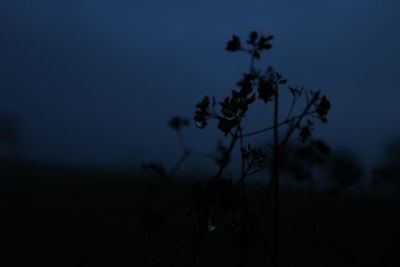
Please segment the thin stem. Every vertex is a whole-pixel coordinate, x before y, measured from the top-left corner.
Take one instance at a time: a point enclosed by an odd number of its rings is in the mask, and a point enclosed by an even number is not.
[[[154,265],[150,266],[153,267],[157,267],[161,265],[171,258],[183,249],[189,245],[194,241],[196,240],[196,239],[200,234],[200,232],[197,232],[197,233],[193,235],[181,244],[175,248],[165,256],[157,261]],[[230,236],[225,235],[211,232],[210,235],[225,239],[231,240],[234,239]]]
[[[177,133],[179,141],[180,144],[183,150],[183,151],[187,151],[187,149],[188,151],[187,146],[182,133],[179,129],[177,132]]]
[[[245,179],[250,169],[252,164],[250,163],[249,162],[247,168],[245,168],[245,161],[244,157],[242,157],[242,161],[241,176],[239,180],[236,185],[236,186],[241,185],[241,190],[242,194],[245,194]],[[237,266],[239,267],[243,267],[246,259],[247,259],[249,248],[249,244],[246,244],[247,242],[243,240],[241,241],[245,243],[244,244],[240,246],[242,253],[242,255]],[[242,230],[240,231],[245,231],[244,227],[246,227],[244,223],[243,223],[245,219],[246,220],[245,216],[247,216],[246,211],[247,213],[247,205],[244,205],[243,213],[242,213],[241,217],[242,225],[241,223]],[[241,143],[241,148],[243,148],[243,143]]]
[[[244,134],[240,135],[243,137],[246,137],[258,134],[269,131],[274,129],[275,126],[271,126],[259,130]],[[287,124],[293,121],[298,119],[298,118],[302,116],[301,115],[295,116],[289,119],[287,119],[283,121],[278,123],[277,125],[280,126]]]
[[[287,121],[289,119],[293,111],[295,104],[297,103],[298,97],[294,96],[293,95],[291,106],[288,113],[287,117]]]
[[[168,181],[168,177],[174,176],[184,162],[190,155],[190,151],[185,151],[182,155],[169,174],[165,177],[163,177],[162,182],[150,192],[151,191],[147,189],[146,195],[145,199],[137,204],[131,212],[121,219],[116,231],[110,236],[110,238],[99,243],[90,250],[87,254],[83,256],[78,266],[85,266],[88,262],[90,257],[91,257],[101,248],[107,243],[111,243],[117,239],[118,235],[128,224],[131,220],[133,218],[137,215],[137,209],[146,205],[153,200],[153,199],[166,183]]]
[[[185,150],[179,159],[170,172],[167,176],[170,177],[174,176],[176,173],[186,160],[191,154],[192,153],[188,150]]]
[[[236,184],[235,186],[242,185],[240,184],[244,183],[245,177],[252,175],[249,172],[251,168],[253,165],[252,163],[248,163],[247,167],[242,173],[240,178]],[[253,172],[252,174],[254,174]]]
[[[198,232],[189,238],[184,242],[169,253],[167,255],[160,259],[153,265],[150,267],[157,267],[161,265],[165,262],[171,258],[180,251],[194,241],[195,241],[198,236],[199,236],[200,232]]]
[[[275,198],[274,205],[273,238],[273,242],[272,267],[279,267],[279,174],[280,176],[279,169],[280,162],[279,157],[280,157],[279,134],[279,125],[278,121],[279,115],[279,99],[278,86],[275,87],[276,93],[275,91],[274,108],[274,130],[273,128],[274,134],[274,154],[272,170],[272,179],[274,180]]]
[[[316,201],[315,190],[315,186],[313,178],[311,177],[309,181],[311,199],[311,203],[312,229],[311,237],[312,247],[312,266],[316,266],[316,261],[315,256],[316,258],[317,238],[317,225],[318,221],[317,212]]]
[[[192,259],[191,263],[194,267],[195,266],[200,247],[200,245],[204,235],[206,232],[210,210],[211,206],[208,206],[205,211],[205,215],[201,223],[200,224],[199,234],[197,237],[197,241],[193,251]],[[219,169],[214,177],[214,179],[220,179],[223,173],[228,164],[228,161],[230,157],[234,147],[238,139],[239,128],[236,128],[236,133],[232,135],[232,139],[228,149],[225,154],[225,157],[223,161],[224,163],[220,165]]]
[[[246,172],[249,171],[250,167],[251,167],[249,163],[247,170],[245,164],[246,163],[245,159],[241,154],[241,177],[239,181],[240,181],[242,187],[241,188],[242,193],[244,194],[245,188],[245,186],[244,181],[246,176]],[[240,148],[241,150],[244,149],[244,142],[242,134],[241,122],[239,125],[240,144]]]
[[[316,102],[312,101],[308,103],[303,111],[300,115],[295,118],[296,122],[290,127],[289,127],[287,132],[280,145],[281,147],[285,147],[289,139],[296,129],[297,128],[299,127],[301,122],[306,115],[309,115],[315,113],[309,111],[314,104]]]
[[[150,242],[151,232],[149,228],[150,227],[145,226],[145,230],[144,245],[144,266],[147,267],[149,266],[149,254]]]
[[[222,161],[225,163],[221,164],[221,165],[219,169],[214,177],[215,178],[219,178],[221,177],[223,172],[227,166],[228,165],[227,163],[229,159],[235,145],[238,139],[238,137],[237,133],[233,135],[232,134],[232,139],[228,149],[225,155],[225,159]]]

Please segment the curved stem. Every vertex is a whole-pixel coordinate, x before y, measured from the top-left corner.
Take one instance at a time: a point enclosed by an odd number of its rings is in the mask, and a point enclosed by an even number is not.
[[[274,126],[276,125],[268,127],[255,131],[240,135],[243,137],[246,137],[258,134],[272,130],[276,127]],[[307,114],[295,116],[289,119],[287,119],[283,121],[278,123],[277,126],[279,127],[283,125],[287,124],[299,119],[301,117],[305,117],[303,116],[308,115],[312,113],[305,113]]]

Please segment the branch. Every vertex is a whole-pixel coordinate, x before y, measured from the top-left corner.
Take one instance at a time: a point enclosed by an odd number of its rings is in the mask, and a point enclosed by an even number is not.
[[[265,128],[252,132],[241,135],[238,137],[245,137],[254,135],[269,131],[274,129],[274,126],[270,126],[270,127]],[[277,124],[278,127],[289,123],[301,117],[301,115],[297,115],[299,116],[295,116],[289,119],[287,119]]]

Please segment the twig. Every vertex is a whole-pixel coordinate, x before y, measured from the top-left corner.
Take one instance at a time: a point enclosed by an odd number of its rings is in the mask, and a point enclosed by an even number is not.
[[[241,135],[242,137],[246,137],[258,134],[269,131],[274,129],[274,126],[269,126],[271,127],[268,127],[255,131]],[[281,126],[287,124],[296,120],[300,118],[303,115],[297,115],[299,116],[295,116],[291,118],[290,118],[278,123],[277,125],[280,127]],[[305,115],[307,115],[306,113]]]

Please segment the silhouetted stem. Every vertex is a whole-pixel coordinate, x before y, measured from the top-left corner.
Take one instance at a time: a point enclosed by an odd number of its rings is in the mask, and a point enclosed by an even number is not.
[[[274,143],[273,147],[274,151],[274,156],[272,164],[272,178],[274,181],[275,189],[274,210],[273,215],[274,213],[273,230],[273,241],[272,266],[275,267],[279,267],[279,173],[280,157],[279,134],[279,125],[278,121],[279,115],[279,95],[278,88],[276,85],[275,89],[276,91],[274,101],[274,127],[273,131],[274,137]]]
[[[312,266],[316,266],[316,261],[315,256],[316,258],[317,238],[317,225],[318,221],[315,194],[315,187],[313,178],[310,178],[309,184],[310,186],[311,203],[312,229],[311,237],[312,247]]]
[[[235,135],[232,135],[232,139],[228,149],[225,155],[225,157],[223,161],[225,163],[221,164],[221,165],[219,169],[214,177],[214,178],[218,178],[217,179],[221,177],[223,172],[227,166],[230,158],[230,156],[236,143],[238,139],[238,135],[237,134],[233,134]]]
[[[150,192],[147,192],[146,198],[142,201],[136,205],[132,212],[131,212],[121,219],[120,223],[117,229],[110,238],[101,242],[95,246],[83,257],[78,265],[80,267],[85,266],[91,256],[92,256],[101,248],[107,243],[114,241],[118,237],[118,233],[122,231],[131,220],[133,218],[137,215],[137,209],[146,205],[153,200],[155,196],[159,193],[165,184],[168,180],[168,177],[172,177],[177,172],[184,162],[190,155],[190,151],[186,150],[174,166],[170,173],[165,177],[163,177],[162,183],[159,183],[157,187]],[[147,256],[148,252],[145,251],[145,259]]]
[[[149,228],[150,227],[145,227],[144,247],[144,266],[147,267],[149,266],[148,262],[149,256],[150,238],[151,232]]]
[[[170,177],[174,176],[179,169],[183,164],[186,159],[191,155],[191,152],[189,150],[185,150],[183,154],[182,154],[180,158],[174,166],[168,175]]]
[[[287,120],[289,119],[293,111],[295,105],[298,99],[297,97],[293,97],[291,105],[287,116]]]
[[[300,125],[301,121],[305,118],[304,117],[308,115],[313,114],[313,112],[309,112],[309,111],[316,101],[315,97],[314,99],[313,99],[309,102],[308,103],[301,114],[295,118],[296,122],[290,127],[289,127],[287,132],[280,145],[281,147],[285,147],[289,139],[294,132]]]
[[[241,137],[246,137],[262,133],[269,131],[274,129],[275,126],[272,126],[268,127],[255,131],[241,135]],[[299,119],[301,117],[305,117],[303,116],[308,115],[312,113],[305,113],[307,114],[295,116],[289,119],[287,119],[277,124],[279,127],[281,126],[289,123]]]
[[[207,227],[210,208],[211,207],[207,207],[204,218],[200,224],[199,234],[193,253],[192,261],[192,265],[194,266],[197,259],[197,257],[199,250],[202,238],[206,231]],[[239,130],[237,127],[236,132],[236,133],[232,135],[232,139],[227,151],[224,157],[223,164],[222,163],[214,178],[214,179],[218,179],[222,177],[223,172],[227,166],[232,152],[235,145],[238,139],[238,134]]]
[[[255,131],[241,135],[241,137],[246,137],[262,133],[269,131],[274,129],[274,126],[269,126],[271,127],[268,127]],[[290,121],[291,120],[286,120],[280,123],[279,124],[279,125],[283,125],[289,123]]]
[[[243,185],[244,181],[245,181],[245,177],[250,175],[249,172],[252,166],[253,166],[252,164],[248,164],[247,168],[243,171],[242,172],[241,176],[237,183],[236,182],[235,186],[242,185]]]
[[[247,169],[245,166],[245,159],[240,152],[241,158],[241,176],[238,183],[242,184],[241,185],[241,190],[244,195],[245,191],[245,185],[244,181],[248,171],[250,170],[251,166],[251,164],[248,164]],[[244,140],[243,140],[241,124],[239,124],[240,147],[240,150],[244,149]]]
[[[181,131],[179,130],[178,129],[177,133],[179,141],[180,144],[183,150],[183,151],[187,151],[188,150],[187,147],[186,143],[184,139]]]
[[[200,234],[200,232],[198,232],[192,236],[180,245],[178,246],[173,250],[165,256],[152,265],[152,267],[157,267],[159,266],[171,258],[181,250],[186,247],[191,243],[196,240],[196,239]]]

